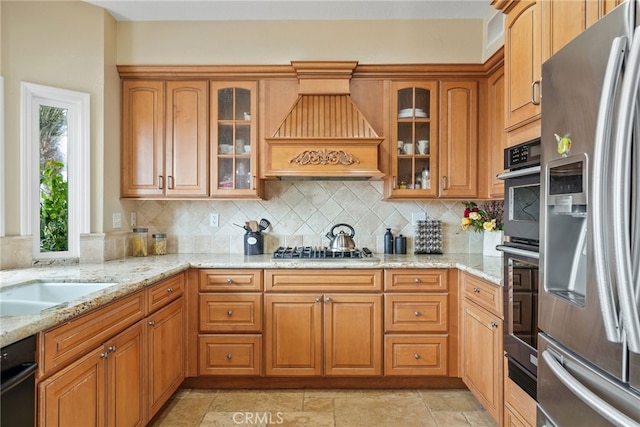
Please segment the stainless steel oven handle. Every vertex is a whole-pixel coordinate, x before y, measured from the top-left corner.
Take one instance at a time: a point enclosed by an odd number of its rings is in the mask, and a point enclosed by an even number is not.
[[[541,170],[541,166],[537,165],[532,167],[501,173],[496,176],[499,179],[503,180],[536,174],[540,174]]]
[[[35,373],[38,366],[36,362],[31,362],[33,363],[26,364],[24,369],[8,380],[1,384],[1,395],[3,395],[26,380]]]
[[[636,421],[630,418],[602,399],[581,383],[566,370],[557,360],[549,350],[544,350],[542,356],[544,360],[549,368],[559,381],[581,400],[607,420],[615,425],[628,426],[626,427],[640,426]]]
[[[638,312],[636,289],[639,285],[640,278],[633,276],[633,266],[631,253],[630,219],[631,209],[631,164],[634,118],[638,111],[638,100],[637,95],[640,84],[640,32],[636,32],[631,45],[620,92],[619,114],[615,129],[615,136],[613,140],[613,178],[612,189],[613,193],[612,206],[616,206],[612,213],[615,271],[617,279],[618,299],[620,307],[621,322],[624,327],[626,340],[629,350],[635,353],[640,353],[640,316]]]
[[[595,134],[595,145],[593,167],[593,189],[592,208],[594,249],[594,263],[597,288],[606,336],[610,342],[621,342],[622,337],[615,302],[613,283],[614,267],[611,263],[608,252],[609,244],[605,229],[610,227],[611,221],[609,217],[609,203],[604,203],[612,185],[610,181],[610,158],[609,154],[612,141],[612,119],[616,98],[616,93],[620,83],[625,53],[627,49],[627,37],[616,37],[612,42],[604,78],[597,118]]]
[[[539,253],[537,252],[503,245],[496,246],[496,250],[513,255],[532,258],[535,259],[539,259]]]

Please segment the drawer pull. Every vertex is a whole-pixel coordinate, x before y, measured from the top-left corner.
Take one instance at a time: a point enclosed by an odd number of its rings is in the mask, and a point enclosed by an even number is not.
[[[108,352],[115,352],[117,348],[117,346],[113,345],[114,346],[109,346],[107,349]]]
[[[227,311],[227,316],[230,317],[233,315],[233,311],[232,310],[228,310],[230,311]]]
[[[419,278],[415,278],[414,281],[414,283],[421,283],[421,279]]]
[[[230,353],[229,352],[226,356],[227,359],[230,360],[232,359],[232,354]]]
[[[498,323],[494,321],[493,320],[490,324],[490,325],[492,328],[496,328],[498,327]]]
[[[416,353],[415,355],[414,353],[414,359],[418,360],[419,358],[420,360],[420,355]]]
[[[226,281],[227,284],[232,284],[233,282],[234,281],[230,278],[227,278]]]
[[[414,315],[415,317],[419,317],[420,316],[420,312],[416,311],[415,310]]]
[[[167,292],[170,293],[174,292],[174,290],[171,286],[170,288],[167,288]]]
[[[151,320],[149,322],[148,320],[148,325],[153,326],[155,325],[155,321]]]
[[[474,287],[473,290],[474,293],[480,293],[480,288],[476,287]]]

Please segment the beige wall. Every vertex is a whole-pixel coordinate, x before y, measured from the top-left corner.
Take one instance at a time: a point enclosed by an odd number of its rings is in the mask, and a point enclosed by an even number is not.
[[[440,20],[404,21],[293,21],[229,22],[118,22],[118,64],[289,64],[291,60],[355,60],[362,64],[397,63],[481,63],[483,58],[483,20]]]
[[[119,79],[114,69],[116,29],[115,20],[101,8],[78,1],[3,1],[1,19],[2,71],[5,81],[5,166],[3,171],[6,181],[6,236],[18,235],[20,231],[20,221],[25,215],[20,209],[20,82],[27,82],[90,93],[91,100],[91,232],[104,232],[103,210],[105,197],[109,195],[109,204],[118,203],[119,183],[118,162],[113,161],[119,157]],[[108,179],[104,179],[108,171]]]

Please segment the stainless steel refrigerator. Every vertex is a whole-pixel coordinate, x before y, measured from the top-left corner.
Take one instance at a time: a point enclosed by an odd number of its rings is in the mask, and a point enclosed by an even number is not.
[[[635,31],[639,21],[636,1],[627,0],[589,28],[543,64],[542,77],[542,142],[540,272],[538,371],[538,426],[590,426],[607,425],[640,426],[640,282],[640,147],[637,142],[640,125],[638,86],[640,78],[640,31]]]

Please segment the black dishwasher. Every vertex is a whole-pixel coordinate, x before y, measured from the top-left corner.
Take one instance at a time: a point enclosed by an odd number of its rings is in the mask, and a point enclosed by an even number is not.
[[[36,336],[31,336],[5,347],[0,350],[1,383],[0,388],[0,426],[10,426],[31,427],[35,425],[35,375],[37,367],[36,358]]]

